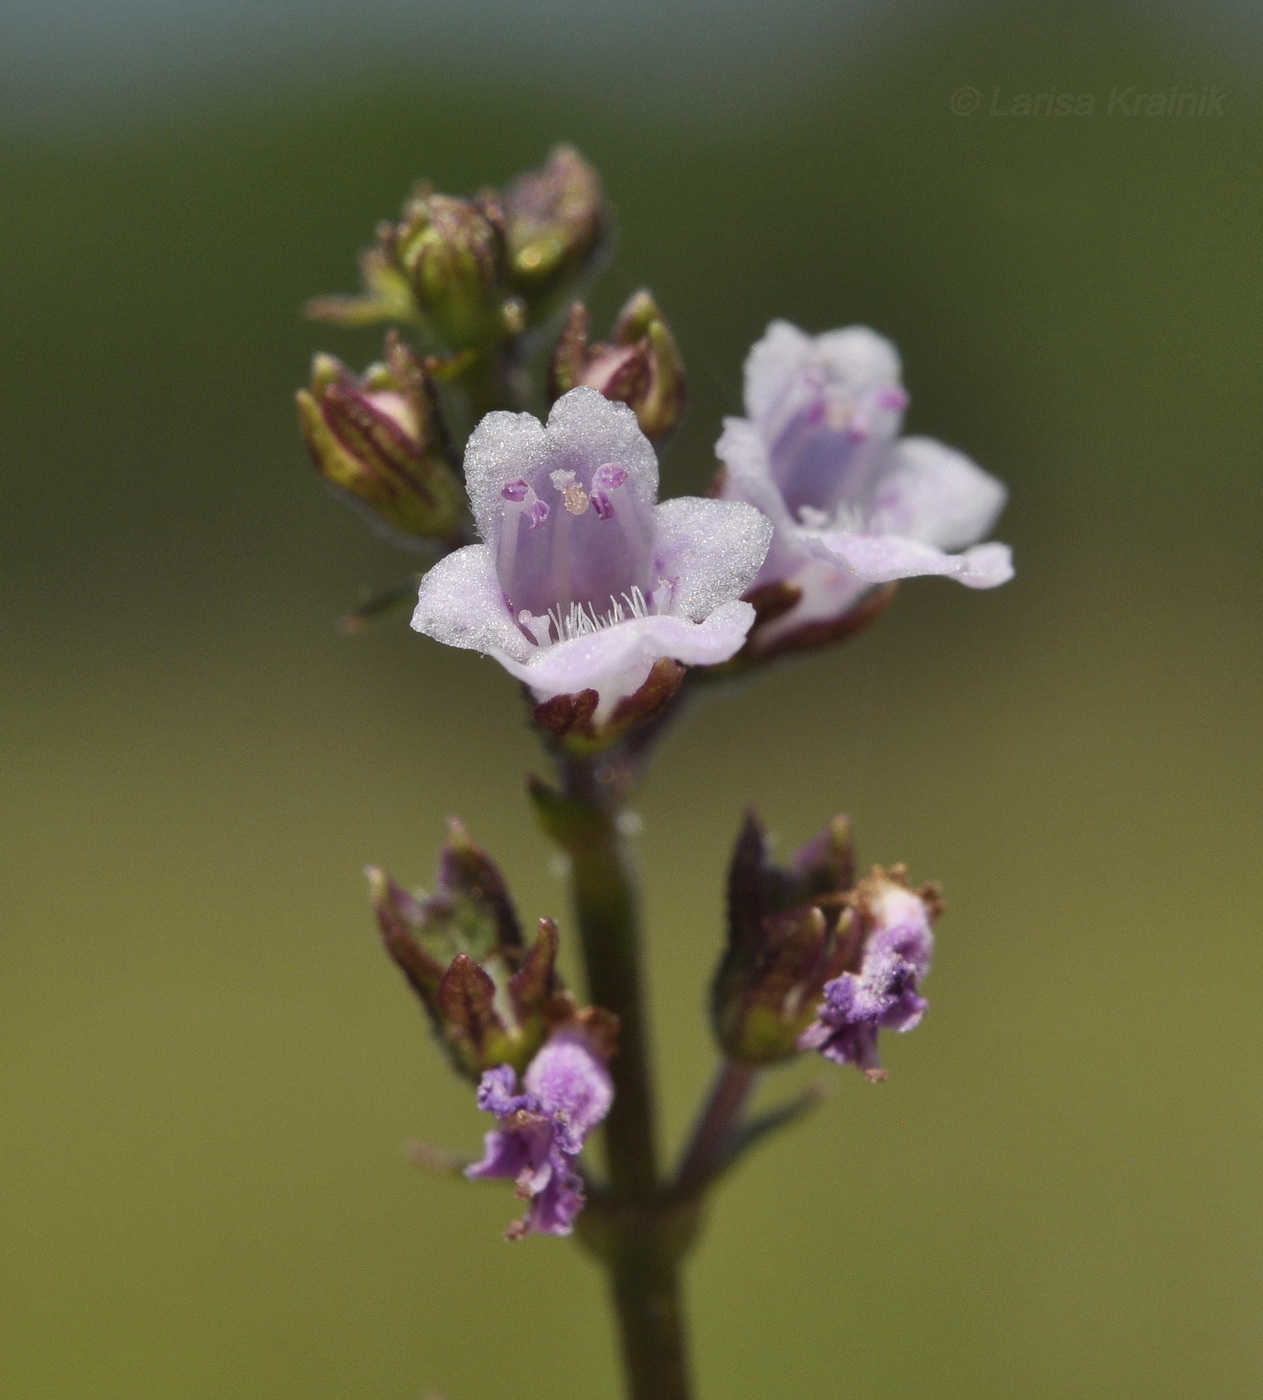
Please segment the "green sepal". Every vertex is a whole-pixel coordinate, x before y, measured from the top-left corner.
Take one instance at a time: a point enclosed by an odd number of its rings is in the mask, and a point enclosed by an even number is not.
[[[399,324],[423,324],[424,320],[417,306],[406,276],[394,263],[387,249],[380,242],[361,251],[359,262],[363,292],[359,295],[332,294],[309,299],[302,309],[308,318],[354,328],[385,322]]]

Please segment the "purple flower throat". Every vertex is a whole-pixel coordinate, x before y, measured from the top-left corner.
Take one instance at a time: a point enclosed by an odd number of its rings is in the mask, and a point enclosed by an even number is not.
[[[614,461],[597,466],[586,479],[582,465],[552,470],[541,484],[542,495],[521,475],[502,487],[503,515],[495,562],[506,604],[524,633],[539,647],[584,636],[627,619],[661,614],[669,609],[673,588],[668,580],[655,577],[652,543],[653,507],[634,498],[626,468]]]

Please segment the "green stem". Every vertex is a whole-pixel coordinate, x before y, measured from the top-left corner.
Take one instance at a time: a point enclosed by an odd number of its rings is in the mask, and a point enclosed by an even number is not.
[[[619,1323],[621,1347],[629,1400],[688,1400],[692,1392],[678,1262],[663,1246],[660,1232],[642,1228],[625,1231],[611,1266],[612,1299]]]
[[[603,1128],[609,1183],[600,1203],[609,1242],[602,1255],[611,1271],[612,1296],[618,1318],[630,1400],[688,1400],[691,1393],[679,1276],[680,1243],[657,1172],[654,1105],[650,1068],[635,881],[628,852],[616,824],[617,795],[594,759],[567,757],[561,762],[564,794],[584,818],[572,828],[567,847],[572,863],[573,893],[591,1000],[620,1017],[619,1048],[610,1065],[616,1096]]]
[[[526,385],[521,384],[516,346],[510,343],[502,346],[493,346],[473,359],[455,381],[464,391],[468,399],[471,430],[487,412],[498,410],[519,411],[528,407],[524,399]]]
[[[699,1194],[718,1170],[724,1153],[757,1080],[759,1067],[726,1059],[720,1066],[681,1163],[675,1183],[675,1190],[681,1197],[688,1198]]]

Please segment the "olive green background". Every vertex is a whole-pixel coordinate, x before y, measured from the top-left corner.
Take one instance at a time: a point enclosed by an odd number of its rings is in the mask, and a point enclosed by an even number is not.
[[[427,1040],[417,1009],[376,946],[359,870],[368,860],[424,884],[447,813],[459,813],[503,863],[527,915],[568,912],[522,794],[537,755],[514,685],[491,663],[394,629],[347,641],[332,622],[361,586],[390,583],[401,559],[319,489],[294,432],[290,396],[317,346],[366,362],[375,338],[304,325],[302,297],[354,285],[353,252],[419,174],[459,192],[505,178],[569,137],[601,166],[620,217],[620,247],[593,300],[600,323],[643,281],[671,314],[691,371],[692,407],[664,467],[669,493],[702,489],[722,413],[738,411],[744,351],[777,314],[815,331],[862,320],[897,339],[913,399],[909,426],[961,447],[1008,482],[1017,581],[991,594],[914,581],[870,635],[711,697],[671,738],[638,806],[666,1134],[677,1143],[714,1058],[700,1006],[719,940],[722,870],[743,802],[754,800],[787,845],[847,809],[866,858],[944,880],[949,899],[923,1028],[888,1043],[889,1083],[806,1064],[771,1081],[769,1097],[819,1072],[837,1091],[812,1122],[764,1148],[720,1194],[689,1280],[702,1397],[1152,1400],[1260,1393],[1260,818],[1259,362],[1263,347],[1258,24],[1229,7],[1011,4],[826,8],[701,14],[634,5],[585,51],[558,12],[493,38],[391,47],[387,22],[351,57],[330,21],[298,58],[206,59],[189,85],[140,77],[47,116],[10,109],[1,128],[0,836],[0,1392],[17,1400],[393,1400],[601,1400],[619,1393],[599,1273],[569,1242],[500,1240],[516,1206],[508,1190],[426,1178],[403,1158],[413,1136],[474,1151],[486,1126]],[[1111,87],[1227,91],[1223,115],[1169,120],[1106,114]],[[1014,94],[1054,89],[1097,99],[1089,119],[990,116]],[[983,95],[973,116],[948,108],[965,84]]]

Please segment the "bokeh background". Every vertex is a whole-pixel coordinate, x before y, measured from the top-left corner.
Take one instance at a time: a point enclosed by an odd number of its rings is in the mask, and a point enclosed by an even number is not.
[[[317,346],[365,363],[375,337],[304,325],[302,298],[354,286],[353,252],[421,174],[458,193],[503,180],[567,137],[601,166],[620,217],[620,248],[592,301],[600,325],[644,282],[670,312],[692,373],[693,403],[664,469],[672,492],[703,487],[721,414],[738,410],[744,351],[776,314],[814,331],[862,320],[898,340],[913,398],[910,426],[961,447],[1010,483],[1017,582],[989,595],[923,580],[869,636],[714,697],[674,734],[639,805],[666,1132],[678,1142],[713,1060],[700,1006],[719,942],[721,874],[742,804],[753,799],[788,845],[843,808],[856,819],[863,855],[944,880],[950,898],[925,1026],[889,1045],[886,1086],[836,1071],[834,1097],[810,1123],[764,1149],[720,1195],[689,1278],[701,1396],[1089,1400],[1255,1397],[1263,1386],[1260,1071],[1260,351],[1263,347],[1261,17],[1248,5],[949,3],[456,3],[66,0],[0,12],[0,587],[0,1392],[24,1400],[283,1400],[599,1400],[619,1393],[599,1273],[568,1243],[502,1244],[511,1195],[422,1176],[402,1154],[413,1136],[472,1151],[485,1125],[430,1046],[417,1009],[376,947],[359,868],[371,860],[424,884],[446,813],[459,813],[506,866],[526,915],[566,910],[523,798],[523,774],[539,763],[513,684],[493,665],[392,628],[350,641],[333,624],[360,589],[397,578],[401,561],[319,488],[294,432],[290,397]],[[1222,116],[1164,119],[1107,114],[1110,90],[1226,92]],[[1093,94],[1088,118],[992,116],[1018,93]],[[979,90],[981,110],[955,116],[953,93]]]

